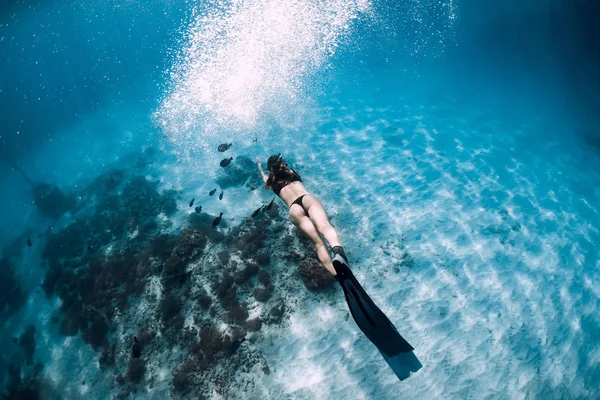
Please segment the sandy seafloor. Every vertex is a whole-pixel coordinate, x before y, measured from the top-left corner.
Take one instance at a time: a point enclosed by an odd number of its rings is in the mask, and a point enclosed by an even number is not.
[[[70,399],[147,398],[273,399],[596,398],[600,395],[600,265],[597,244],[600,239],[600,162],[594,149],[562,132],[566,128],[547,117],[552,114],[501,92],[497,95],[474,90],[453,94],[448,88],[425,91],[386,87],[391,75],[380,75],[369,89],[336,93],[307,103],[301,117],[268,133],[257,131],[224,135],[211,132],[198,159],[188,151],[196,134],[165,135],[152,112],[131,101],[101,108],[57,136],[19,164],[38,180],[47,180],[78,196],[79,211],[52,223],[41,219],[33,206],[17,212],[21,228],[3,250],[26,297],[20,309],[7,318],[0,331],[3,347],[0,369],[6,372],[9,364],[20,365],[20,391],[30,387],[44,398]],[[338,286],[318,291],[307,290],[298,272],[299,262],[314,255],[311,247],[298,239],[280,199],[271,212],[249,221],[251,213],[274,196],[256,185],[258,174],[250,162],[280,151],[302,176],[308,190],[322,201],[344,245],[355,275],[415,349],[424,368],[400,383],[373,346],[355,326]],[[142,287],[132,289],[128,275],[102,287],[104,312],[93,300],[87,300],[84,321],[75,335],[65,336],[61,325],[66,316],[61,296],[42,286],[49,269],[48,246],[63,247],[50,239],[74,221],[89,221],[111,195],[127,200],[114,209],[128,217],[117,224],[124,230],[105,239],[87,237],[89,224],[73,235],[83,240],[68,266],[84,276],[93,258],[105,260],[134,253],[134,261],[116,268],[132,266]],[[186,276],[173,282],[164,267],[170,254],[160,256],[147,249],[152,238],[162,233],[181,241],[194,209],[188,204],[193,197],[203,208],[194,243],[204,250],[172,268]],[[134,211],[165,190],[176,208],[169,212],[152,210],[142,220]],[[270,255],[257,274],[233,283],[221,273],[228,269],[232,275],[257,262],[257,254]],[[130,359],[131,336],[145,332],[141,367]],[[23,335],[29,325],[35,326],[33,361],[28,364]],[[191,367],[177,386],[173,381],[187,360],[204,359],[202,367]],[[98,317],[107,323],[104,336],[95,339],[90,332]],[[245,333],[248,340],[235,354],[229,354],[230,341]],[[122,194],[136,176],[138,185],[151,192]],[[271,292],[268,301],[258,301],[253,289],[266,287]],[[246,178],[226,185],[227,171],[236,171]],[[234,146],[222,155],[216,151],[216,144],[231,141]],[[223,170],[217,164],[223,156],[234,157],[233,164]],[[147,238],[141,239],[142,225],[155,220]],[[208,225],[221,211],[224,215],[218,230]],[[92,239],[101,244],[91,256],[85,248]],[[198,299],[208,293],[213,306],[202,308]],[[89,287],[98,288],[103,272],[98,273]],[[169,295],[177,299],[175,307],[163,306]],[[239,240],[254,243],[250,249],[236,246]],[[151,191],[139,181],[159,182]],[[226,313],[244,308],[242,319]],[[281,315],[273,317],[273,308],[283,306]],[[259,329],[247,322],[260,317]],[[27,235],[32,237],[33,247],[25,247]],[[228,287],[237,289],[232,301]],[[34,373],[36,362],[44,366]],[[212,198],[207,192],[219,188]],[[221,283],[229,281],[221,294]]]
[[[597,372],[600,352],[594,333],[599,323],[596,311],[599,295],[597,261],[598,192],[591,183],[599,180],[592,160],[573,159],[568,152],[582,150],[549,135],[538,141],[531,139],[546,128],[543,120],[534,117],[511,120],[495,111],[477,109],[450,97],[442,97],[433,105],[411,104],[409,100],[386,108],[362,102],[324,106],[300,135],[284,134],[285,146],[261,141],[244,146],[235,143],[228,153],[253,157],[286,150],[310,191],[321,198],[343,242],[357,277],[413,346],[424,368],[401,384],[348,316],[341,290],[316,294],[305,289],[296,271],[297,265],[278,258],[277,235],[267,238],[272,260],[268,267],[276,282],[275,296],[286,304],[285,320],[252,333],[236,357],[251,358],[243,371],[226,356],[218,362],[219,368],[234,368],[221,374],[228,379],[226,390],[208,390],[216,398],[425,398],[501,397],[592,398],[598,391]],[[30,294],[24,308],[3,327],[4,336],[32,324],[37,327],[35,360],[44,364],[42,378],[64,398],[108,398],[117,393],[133,391],[126,398],[168,398],[173,370],[182,360],[186,350],[166,337],[159,347],[144,352],[147,372],[141,383],[123,388],[113,382],[128,362],[128,336],[137,326],[155,318],[152,301],[144,300],[153,291],[169,291],[158,278],[151,279],[140,298],[133,297],[122,318],[117,318],[110,338],[118,345],[116,366],[100,370],[97,353],[78,336],[63,338],[50,321],[60,302],[38,290]],[[147,166],[134,172],[159,183],[159,188],[176,189],[180,194],[172,226],[162,231],[175,232],[193,210],[187,204],[192,197],[212,216],[223,211],[228,230],[241,223],[259,206],[273,198],[266,190],[243,187],[226,188],[223,201],[206,193],[217,185],[206,174],[176,161],[163,141],[144,145],[158,149]],[[45,275],[39,261],[44,237],[22,255],[17,275],[32,287]],[[56,164],[57,178],[76,164],[103,157],[102,149],[97,151],[84,144],[72,149],[73,159],[40,157],[38,162]],[[122,156],[106,154],[105,166],[90,165],[90,170],[119,168],[133,174],[128,148],[135,147],[125,141]],[[262,314],[268,308],[259,302],[249,301],[250,317]],[[186,327],[194,324],[192,315],[199,307],[184,308]],[[285,218],[275,222],[287,231],[293,228]],[[203,276],[197,276],[190,285],[202,285]],[[266,361],[271,372],[266,376],[261,369]],[[510,138],[493,132],[514,131]]]

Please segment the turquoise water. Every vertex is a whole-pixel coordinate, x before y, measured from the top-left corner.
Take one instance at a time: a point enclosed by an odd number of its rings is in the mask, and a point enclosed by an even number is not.
[[[599,297],[600,183],[593,54],[571,22],[586,9],[534,2],[486,6],[452,2],[294,1],[257,0],[173,3],[168,1],[101,3],[10,3],[1,10],[0,48],[4,57],[1,80],[2,136],[0,307],[2,350],[0,380],[5,398],[77,399],[82,398],[330,399],[463,398],[597,398],[600,394]],[[302,177],[308,190],[321,200],[344,245],[356,277],[414,348],[423,368],[401,383],[353,322],[337,284],[309,290],[298,271],[315,251],[289,222],[283,201],[252,219],[252,213],[275,196],[262,188],[253,160],[281,152]],[[55,219],[16,169],[20,168],[35,183],[56,184],[67,197],[48,206],[60,216]],[[143,344],[140,360],[130,356],[133,335]],[[231,342],[244,336],[248,340],[232,355]],[[230,167],[218,167],[223,157],[235,157]],[[233,143],[226,153],[217,152],[218,144]],[[222,212],[224,220],[214,229],[211,222]]]

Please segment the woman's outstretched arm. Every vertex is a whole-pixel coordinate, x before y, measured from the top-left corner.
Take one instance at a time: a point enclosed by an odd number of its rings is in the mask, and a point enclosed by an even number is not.
[[[261,163],[259,158],[257,156],[256,160],[257,166],[264,182],[266,183],[268,179],[268,177],[263,170],[262,167]]]

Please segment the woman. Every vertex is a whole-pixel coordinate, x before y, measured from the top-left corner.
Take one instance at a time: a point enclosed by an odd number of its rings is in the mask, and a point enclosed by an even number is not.
[[[288,165],[280,154],[270,156],[267,163],[269,172],[268,176],[264,173],[259,159],[257,157],[257,165],[267,189],[272,189],[274,193],[281,197],[289,208],[290,220],[312,240],[317,250],[318,258],[324,266],[332,275],[336,275],[329,252],[321,238],[319,233],[325,238],[334,253],[340,255],[348,262],[334,227],[330,224],[324,209],[319,200],[307,192],[298,173],[292,169],[288,169]]]
[[[289,208],[290,219],[296,226],[310,237],[316,247],[319,260],[335,278],[343,289],[348,306],[357,325],[362,331],[380,351],[386,361],[400,380],[406,379],[411,373],[421,368],[421,364],[413,353],[413,347],[400,335],[395,327],[367,294],[349,268],[347,260],[335,229],[331,226],[320,202],[306,190],[299,175],[293,169],[289,169],[287,164],[280,155],[272,155],[268,160],[269,175],[264,174],[259,158],[257,164],[267,188],[271,189],[282,198]],[[332,262],[329,252],[320,237],[319,232],[326,239],[335,255]]]

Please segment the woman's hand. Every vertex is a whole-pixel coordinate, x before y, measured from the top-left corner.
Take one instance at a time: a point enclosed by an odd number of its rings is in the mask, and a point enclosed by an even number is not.
[[[256,163],[262,178],[265,183],[267,182],[268,178],[268,177],[263,170],[262,167],[260,159],[257,156],[256,160]]]

